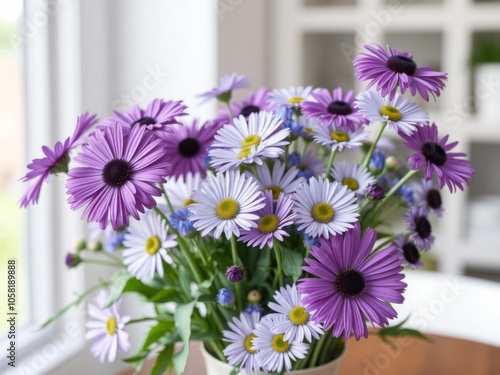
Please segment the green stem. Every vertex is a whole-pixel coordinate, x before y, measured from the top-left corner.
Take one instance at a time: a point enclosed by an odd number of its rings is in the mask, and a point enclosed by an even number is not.
[[[190,239],[191,242],[197,250],[200,255],[203,265],[207,266],[208,264],[208,258],[203,249],[202,251],[201,245],[200,247],[195,239]]]
[[[360,208],[360,214],[371,202],[371,200],[367,197],[363,203]]]
[[[119,264],[115,262],[111,262],[102,260],[86,258],[80,258],[82,261],[82,263],[92,264],[109,266],[114,267],[120,268],[124,268],[123,264]]]
[[[331,152],[327,165],[324,178],[326,179],[330,179],[330,171],[332,167],[333,163],[334,160],[337,153],[338,149],[335,149],[335,150]]]
[[[325,332],[318,342],[314,349],[314,352],[310,362],[309,367],[316,367],[317,365],[317,361],[319,356],[327,337],[328,336],[326,332]]]
[[[307,151],[308,147],[310,143],[311,142],[308,142],[304,141],[303,147],[301,153],[301,159],[303,159]]]
[[[279,285],[280,287],[284,286],[283,281],[283,276],[282,255],[282,250],[277,239],[274,239],[274,243],[273,245],[275,253],[276,260],[277,262],[277,271],[276,271],[278,275]]]
[[[378,142],[387,124],[388,123],[384,121],[379,128],[373,141],[362,165],[366,169],[368,165],[372,155],[376,148]]]
[[[123,265],[123,263],[122,259],[117,256],[114,255],[109,253],[106,251],[102,251],[101,253],[105,256],[112,260],[113,261],[121,265]]]
[[[165,188],[164,188],[163,184],[159,184],[164,196],[168,207],[172,215],[175,212],[169,198]]]
[[[234,118],[234,113],[233,115],[232,109],[230,105],[230,102],[228,101],[224,101],[224,105],[225,104],[228,111],[228,114],[230,118],[231,121],[231,123]]]
[[[233,265],[238,266],[239,264],[239,258],[237,252],[236,236],[233,234],[230,239],[231,245],[231,250]],[[239,282],[235,284],[236,288],[236,297],[237,307],[240,312],[243,310],[243,296],[241,288],[241,282],[240,284]]]
[[[418,172],[418,170],[410,170],[404,177],[400,179],[400,181],[391,188],[384,198],[384,199],[379,202],[376,207],[375,210],[380,210],[381,208],[390,198],[399,188]]]

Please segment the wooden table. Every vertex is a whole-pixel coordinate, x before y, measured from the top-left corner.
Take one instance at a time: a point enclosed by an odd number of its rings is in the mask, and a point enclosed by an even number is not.
[[[472,375],[500,375],[500,347],[491,346],[475,342],[435,335],[427,335],[434,341],[431,343],[426,341],[405,337],[394,341],[396,346],[392,347],[382,342],[379,337],[373,335],[366,339],[362,339],[356,343],[355,339],[348,341],[347,352],[341,364],[340,375]],[[201,375],[206,374],[198,343],[192,343],[190,355],[185,375]],[[144,375],[148,374],[153,364],[147,364],[140,374]],[[133,371],[124,371],[116,375],[132,375]]]

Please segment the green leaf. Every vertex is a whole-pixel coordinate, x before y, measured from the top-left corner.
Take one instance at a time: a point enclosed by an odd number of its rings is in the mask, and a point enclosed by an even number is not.
[[[379,330],[377,333],[380,337],[382,341],[394,347],[397,346],[388,338],[391,337],[410,336],[425,340],[431,342],[432,340],[420,332],[416,330],[408,328],[403,328],[403,325],[409,320],[409,316],[397,325],[385,327]]]
[[[111,284],[109,288],[109,294],[108,299],[103,308],[107,308],[114,304],[122,295],[125,287],[129,279],[133,276],[125,270],[121,270],[116,272],[112,276],[110,280]]]
[[[169,333],[173,332],[175,325],[174,321],[161,321],[156,325],[151,328],[142,346],[141,350],[145,350],[149,348],[152,344],[157,342]]]
[[[173,288],[165,288],[159,291],[148,299],[148,301],[156,303],[163,303],[175,301],[178,301],[180,297],[179,289],[171,287]]]
[[[235,367],[236,368],[233,368],[229,375],[237,375],[239,372],[239,368]]]
[[[160,375],[164,374],[164,373],[167,368],[172,366],[172,360],[174,349],[174,344],[170,344],[165,346],[163,350],[159,352],[156,362],[154,366],[151,371],[151,375]]]
[[[135,278],[130,278],[123,289],[123,293],[130,292],[134,292],[142,295],[149,299],[150,298],[155,295],[158,291],[158,289],[150,286],[143,283],[139,280]]]
[[[174,356],[173,361],[175,369],[177,375],[181,375],[184,371],[186,365],[189,352],[189,343],[191,335],[191,316],[193,312],[194,307],[197,301],[193,300],[192,302],[185,304],[178,305],[174,313],[175,325],[180,336],[182,340],[183,344],[182,350]]]
[[[292,277],[295,283],[302,273],[302,266],[304,258],[302,254],[293,250],[283,248],[282,254],[283,258],[283,270],[286,275]]]

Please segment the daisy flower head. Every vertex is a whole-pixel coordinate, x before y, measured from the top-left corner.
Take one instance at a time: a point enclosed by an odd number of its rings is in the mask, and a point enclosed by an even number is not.
[[[242,164],[253,164],[262,165],[265,158],[275,159],[284,154],[284,146],[290,143],[284,140],[289,136],[290,131],[282,126],[282,120],[268,112],[262,112],[257,114],[253,113],[249,116],[248,120],[242,116],[233,120],[233,124],[223,126],[215,135],[215,140],[209,152],[210,163],[217,171],[222,172],[235,168]]]
[[[400,134],[405,141],[404,146],[417,152],[409,156],[407,160],[413,170],[417,170],[424,169],[424,176],[426,181],[431,180],[433,175],[436,175],[440,189],[446,185],[452,194],[458,187],[461,191],[471,178],[475,172],[471,167],[469,161],[465,159],[466,154],[461,152],[450,152],[459,142],[454,142],[448,143],[448,135],[441,138],[438,137],[437,125],[433,124],[419,127],[410,135]]]
[[[206,122],[199,126],[196,119],[188,123],[184,123],[172,126],[170,133],[160,134],[165,143],[166,152],[164,156],[171,164],[171,176],[178,178],[186,178],[187,174],[201,174],[203,177],[206,173],[206,169],[204,166],[203,159],[214,139],[214,135],[218,128]]]
[[[285,173],[286,164],[276,159],[272,168],[272,173],[269,167],[265,164],[257,167],[257,175],[247,171],[245,174],[254,178],[262,191],[268,190],[272,192],[272,196],[275,201],[282,194],[292,194],[296,189],[300,185],[306,180],[302,177],[298,176],[300,171],[297,167],[292,167],[287,171]]]
[[[215,98],[220,101],[227,102],[231,99],[233,90],[245,88],[249,86],[249,81],[247,75],[242,75],[235,73],[224,75],[219,79],[219,86],[197,96],[202,99],[202,102]]]
[[[427,216],[426,209],[420,206],[413,206],[408,209],[405,215],[405,220],[408,225],[407,228],[411,233],[410,238],[414,241],[418,248],[426,251],[430,249],[435,239],[435,238],[432,234],[432,227],[430,222]]]
[[[261,111],[272,111],[272,106],[266,102],[268,101],[269,90],[265,88],[261,88],[256,91],[249,94],[247,98],[242,100],[241,103],[233,102],[230,103],[232,113],[234,117],[244,116],[247,119],[252,113],[258,113]],[[227,108],[221,108],[218,116],[213,120],[213,124],[218,127],[232,123]]]
[[[240,368],[240,370],[244,367],[247,374],[253,373],[257,374],[260,373],[259,366],[256,356],[256,350],[254,350],[252,341],[256,337],[253,332],[260,320],[261,314],[257,312],[249,313],[240,313],[239,318],[233,316],[232,321],[228,322],[229,330],[223,330],[223,341],[228,342],[228,346],[223,351],[223,353],[227,358],[229,365]]]
[[[295,109],[300,109],[302,102],[310,97],[311,94],[314,90],[312,86],[307,86],[305,87],[299,86],[295,87],[291,87],[287,89],[274,89],[269,95],[269,103],[276,106],[276,107],[283,106],[291,107]]]
[[[326,169],[324,160],[318,157],[317,155],[310,151],[307,151],[303,158],[299,152],[294,152],[290,153],[287,162],[289,166],[296,166],[299,170],[298,177],[302,177],[307,181],[310,177],[323,175]]]
[[[203,182],[199,190],[194,191],[192,197],[196,203],[192,203],[188,207],[193,214],[189,219],[194,222],[194,227],[204,236],[215,229],[214,238],[219,238],[223,231],[227,239],[230,239],[233,234],[240,237],[240,229],[247,230],[258,225],[254,221],[260,218],[255,212],[264,207],[264,198],[259,189],[257,183],[250,178],[246,177],[238,171],[229,171],[224,173],[218,173],[216,176],[212,175],[208,175],[207,180]]]
[[[20,203],[20,207],[26,207],[30,204],[37,204],[38,202],[43,182],[49,183],[51,174],[68,173],[68,164],[70,160],[69,152],[82,143],[81,136],[97,123],[97,116],[86,112],[77,118],[77,122],[75,130],[72,136],[67,138],[64,143],[58,142],[55,145],[53,150],[46,146],[41,147],[45,157],[39,159],[35,159],[26,167],[31,170],[22,178],[22,182],[27,182],[32,180],[36,180],[28,189],[22,197]]]
[[[397,251],[394,246],[387,247],[370,256],[377,237],[376,232],[369,227],[362,237],[360,227],[358,223],[341,237],[341,235],[320,239],[320,246],[312,248],[310,253],[313,258],[305,258],[307,265],[302,268],[313,276],[299,280],[298,291],[304,295],[302,302],[306,305],[306,310],[312,313],[311,318],[318,323],[323,323],[323,328],[327,330],[333,327],[332,333],[335,338],[343,335],[346,340],[353,334],[358,341],[361,336],[368,337],[367,322],[383,326],[388,324],[388,320],[397,317],[397,313],[389,303],[401,303],[405,300],[402,294],[406,286],[401,280],[405,277],[401,272],[403,268]]]
[[[368,90],[358,95],[355,105],[364,116],[368,119],[370,123],[381,122],[386,122],[389,129],[409,135],[419,126],[421,126],[429,121],[428,113],[422,110],[417,104],[410,101],[397,94],[391,100],[388,96],[384,97],[377,90]]]
[[[263,317],[257,325],[253,332],[255,336],[252,340],[253,345],[252,348],[257,351],[257,360],[261,367],[267,372],[281,372],[284,367],[286,371],[290,371],[292,367],[292,362],[305,357],[309,348],[308,344],[295,341],[286,341],[283,333],[274,334],[272,331],[275,326],[282,323],[285,318],[281,316],[273,318],[268,315]]]
[[[358,196],[364,196],[365,190],[367,186],[376,182],[375,178],[371,175],[367,169],[353,162],[347,161],[342,161],[335,164],[331,170],[331,174],[334,180],[346,186]]]
[[[394,241],[394,245],[399,253],[402,263],[407,265],[413,269],[417,269],[423,267],[424,263],[421,261],[420,252],[415,244],[411,239],[406,236],[399,234]]]
[[[267,315],[271,317],[278,317],[283,316],[284,319],[278,324],[272,328],[272,333],[277,334],[284,333],[284,340],[291,342],[297,341],[302,343],[305,338],[308,342],[312,342],[312,337],[319,339],[323,332],[320,324],[316,324],[311,319],[310,313],[306,311],[306,309],[302,301],[302,295],[299,293],[295,284],[291,285],[293,286],[288,285],[275,292],[274,297],[275,302],[269,302],[268,307],[277,313]]]
[[[432,211],[441,217],[444,210],[442,206],[442,199],[441,194],[439,189],[436,189],[432,181],[432,180],[427,181],[423,179],[420,184],[416,184],[413,186],[413,190],[416,204],[423,207],[428,211]]]
[[[326,126],[322,124],[312,124],[312,136],[315,142],[321,145],[328,147],[333,151],[337,150],[340,152],[346,149],[355,149],[361,147],[366,140],[370,137],[369,133],[365,131],[363,127],[359,127],[357,130],[353,131],[346,129],[343,130],[334,124],[329,126]]]
[[[170,179],[165,186],[166,194],[174,210],[177,211],[182,208],[186,207],[195,202],[191,197],[194,190],[197,190],[200,186],[202,181],[204,180],[200,174],[195,174],[187,173],[184,177],[184,179],[180,178],[176,179]]]
[[[334,122],[339,129],[347,129],[354,132],[361,124],[368,123],[363,116],[354,106],[353,90],[349,90],[345,95],[340,87],[333,90],[331,94],[327,89],[322,89],[316,92],[311,93],[312,101],[307,100],[302,103],[302,113],[308,118],[317,118],[318,123],[329,126]]]
[[[148,211],[139,221],[132,222],[125,236],[124,243],[125,249],[123,253],[125,264],[129,273],[141,280],[146,281],[153,279],[156,271],[159,276],[163,277],[164,272],[162,260],[171,264],[174,262],[168,253],[168,249],[177,246],[176,235],[169,235],[168,232],[169,227],[159,215],[152,211]]]
[[[165,150],[160,140],[144,127],[134,127],[126,137],[121,126],[117,125],[102,128],[91,135],[83,149],[74,159],[83,166],[73,168],[68,172],[69,177],[66,184],[68,200],[72,210],[76,210],[86,205],[82,216],[87,216],[87,222],[98,222],[101,228],[105,229],[109,220],[114,231],[129,224],[129,214],[139,220],[139,212],[144,213],[145,208],[151,209],[156,204],[154,196],[161,196],[162,192],[155,184],[165,182],[164,177],[169,174],[169,166],[163,157]]]
[[[118,347],[124,352],[128,351],[130,346],[128,333],[124,330],[125,326],[130,320],[130,316],[120,316],[121,298],[109,307],[104,308],[109,296],[108,292],[101,290],[94,299],[93,303],[88,305],[88,312],[90,319],[86,324],[87,331],[84,337],[88,340],[95,340],[91,347],[91,351],[94,356],[99,358],[100,362],[104,362],[106,355],[109,362],[113,362],[116,357]]]
[[[168,132],[170,131],[170,125],[180,123],[176,118],[178,116],[184,116],[188,114],[184,111],[188,108],[180,101],[169,100],[165,102],[161,99],[154,99],[145,109],[135,104],[130,110],[123,112],[115,111],[113,112],[115,116],[104,120],[103,126],[113,126],[117,121],[123,128],[124,133],[128,133],[134,126],[143,126],[149,130]]]
[[[328,239],[331,235],[335,236],[348,230],[358,220],[359,214],[359,207],[356,203],[356,195],[345,186],[335,181],[331,182],[322,178],[311,177],[308,182],[299,186],[293,197],[294,203],[294,211],[298,214],[295,221],[299,230],[304,230],[305,233],[314,237],[323,236]]]
[[[437,71],[430,67],[418,67],[413,58],[412,54],[393,49],[387,44],[387,53],[380,45],[374,44],[363,46],[369,52],[362,52],[354,59],[353,64],[355,72],[355,76],[361,81],[369,81],[367,89],[375,85],[377,90],[381,92],[384,97],[388,95],[391,100],[394,98],[398,87],[403,95],[408,89],[413,97],[417,92],[424,100],[429,101],[429,94],[435,97],[440,95],[440,91],[444,89],[445,85],[443,81],[447,80],[447,73]]]
[[[277,199],[276,204],[274,204],[273,194],[269,189],[264,192],[264,200],[265,206],[255,213],[258,217],[257,222],[257,226],[246,230],[242,230],[238,241],[243,242],[249,246],[263,248],[267,245],[271,249],[275,238],[279,241],[284,241],[284,236],[288,237],[289,235],[284,228],[292,224],[296,215],[292,211],[293,203],[291,197],[280,194]]]

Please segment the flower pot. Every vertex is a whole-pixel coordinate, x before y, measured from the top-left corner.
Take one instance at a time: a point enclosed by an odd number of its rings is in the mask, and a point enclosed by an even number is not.
[[[290,372],[285,372],[285,374],[296,375],[339,375],[340,364],[346,352],[346,348],[344,345],[344,350],[341,355],[332,361],[324,365],[308,369],[298,370]],[[206,372],[207,375],[229,375],[234,368],[228,364],[221,361],[214,357],[206,351],[204,345],[201,345],[201,351],[205,362]],[[244,368],[236,375],[246,375]]]

